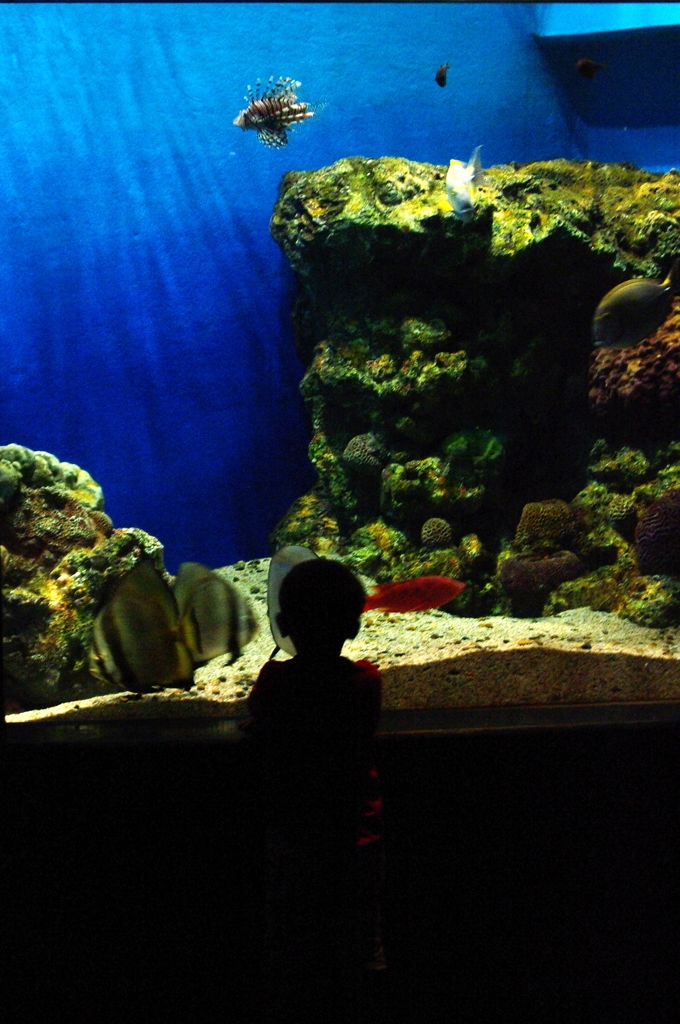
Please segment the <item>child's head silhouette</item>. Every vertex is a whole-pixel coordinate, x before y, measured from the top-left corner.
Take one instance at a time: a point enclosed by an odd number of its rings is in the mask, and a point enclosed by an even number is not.
[[[339,561],[317,558],[298,563],[291,569],[282,582],[279,594],[280,611],[277,617],[277,624],[283,636],[290,636],[297,653],[340,654],[344,641],[357,635],[365,599],[365,589],[349,568]]]

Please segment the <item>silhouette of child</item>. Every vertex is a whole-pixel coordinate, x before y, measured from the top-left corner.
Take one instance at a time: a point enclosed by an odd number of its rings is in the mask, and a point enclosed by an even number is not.
[[[272,1022],[343,1019],[340,1009],[344,1004],[353,1015],[362,968],[380,969],[386,965],[380,934],[379,899],[382,870],[381,798],[373,754],[373,737],[380,715],[381,685],[378,669],[367,661],[353,662],[341,655],[343,643],[357,635],[365,598],[363,587],[351,571],[340,562],[320,558],[296,564],[284,579],[279,592],[280,612],[276,621],[282,635],[291,637],[297,653],[291,660],[266,662],[247,701],[251,717],[247,725],[260,761],[266,822],[268,868],[266,894],[265,960],[267,979],[265,1017]]]

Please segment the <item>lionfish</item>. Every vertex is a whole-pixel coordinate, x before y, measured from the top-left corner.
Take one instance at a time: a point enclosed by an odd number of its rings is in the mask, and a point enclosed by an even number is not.
[[[281,78],[274,84],[271,75],[266,91],[260,96],[260,80],[257,80],[255,93],[248,84],[248,95],[244,97],[249,105],[234,118],[233,124],[245,130],[254,129],[260,142],[270,147],[280,148],[288,144],[287,132],[295,124],[312,117],[323,106],[309,104],[298,100],[296,91],[302,83],[287,77]]]

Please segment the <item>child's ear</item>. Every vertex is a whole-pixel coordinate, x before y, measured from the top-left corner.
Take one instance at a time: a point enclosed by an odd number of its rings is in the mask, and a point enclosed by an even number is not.
[[[289,627],[287,618],[284,612],[279,611],[276,616],[276,624],[280,633],[283,638],[289,636]]]

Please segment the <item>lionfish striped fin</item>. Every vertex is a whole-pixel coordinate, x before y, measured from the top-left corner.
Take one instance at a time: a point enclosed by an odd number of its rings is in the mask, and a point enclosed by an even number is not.
[[[288,144],[288,137],[285,129],[276,130],[265,128],[257,128],[257,134],[258,140],[264,144],[272,148],[282,148]]]

